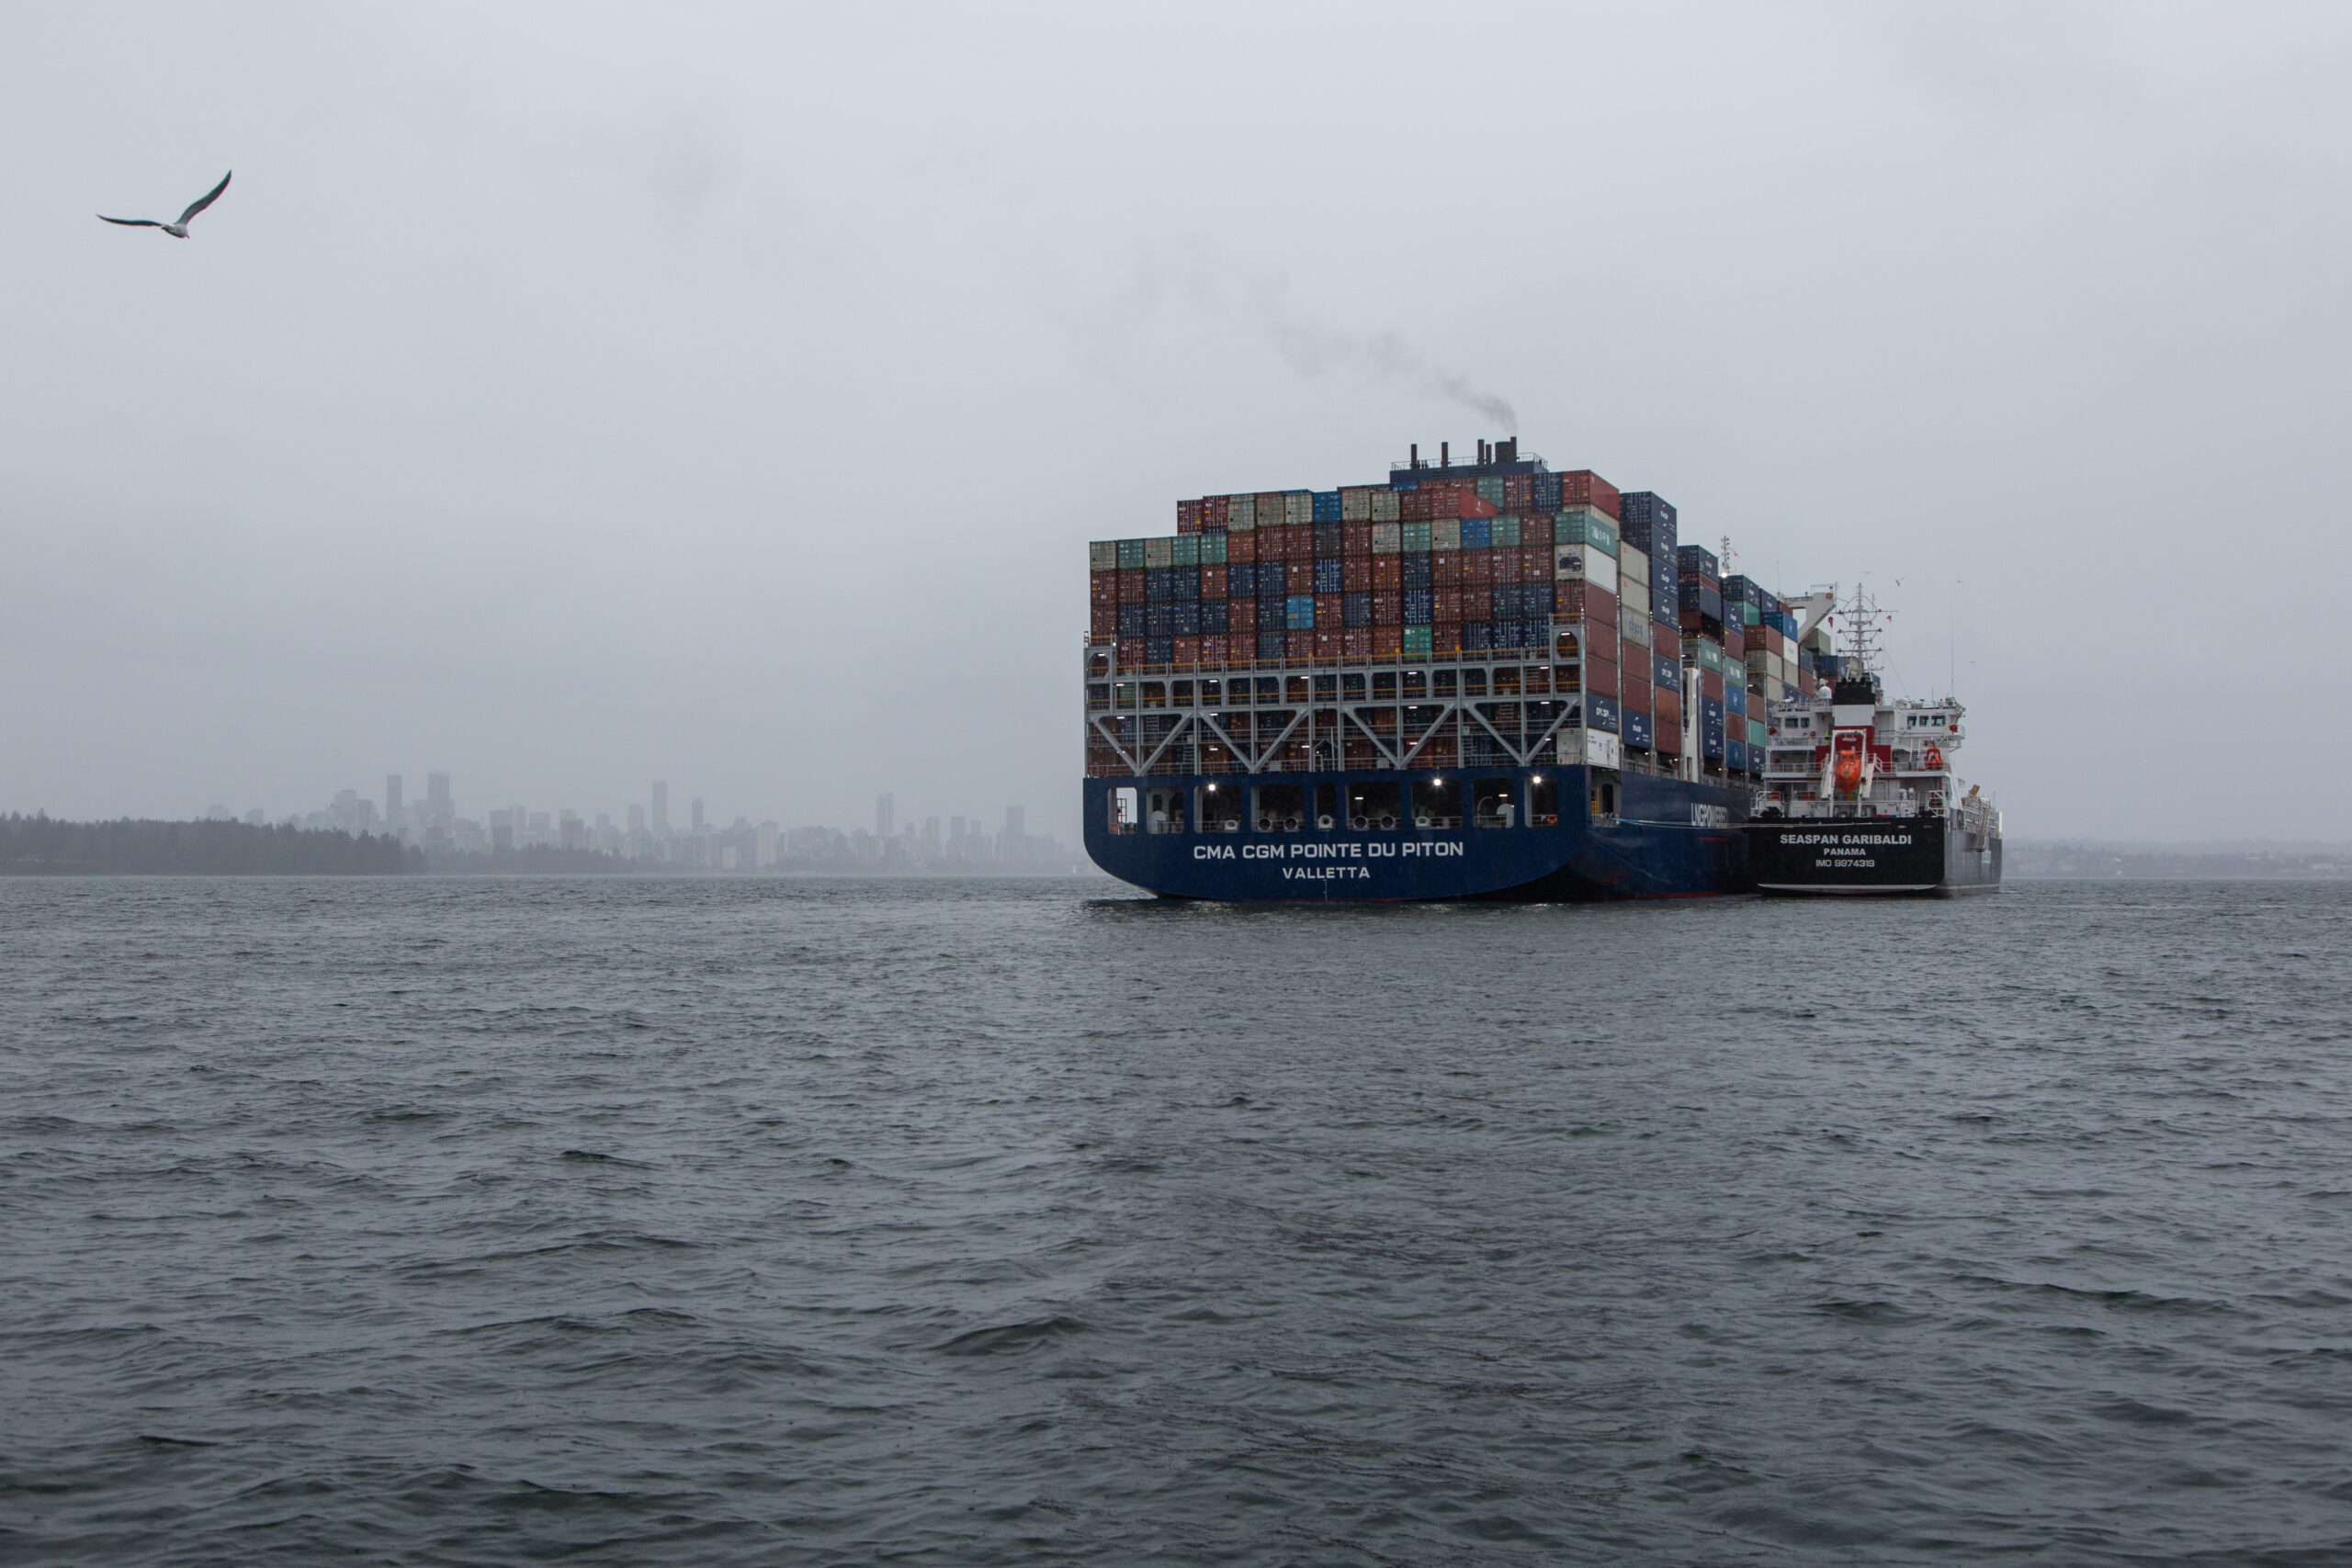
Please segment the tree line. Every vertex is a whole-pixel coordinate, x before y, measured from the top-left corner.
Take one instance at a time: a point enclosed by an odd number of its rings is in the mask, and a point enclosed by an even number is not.
[[[281,826],[256,826],[232,820],[165,821],[126,818],[85,823],[14,813],[0,817],[0,874],[390,874],[425,870],[422,852],[404,849],[393,837]]]

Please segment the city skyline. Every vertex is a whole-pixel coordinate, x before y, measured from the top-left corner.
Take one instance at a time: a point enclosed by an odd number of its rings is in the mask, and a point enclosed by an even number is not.
[[[618,822],[611,811],[508,802],[467,814],[447,771],[432,770],[422,798],[410,799],[405,773],[387,773],[380,798],[345,786],[318,810],[272,813],[258,806],[238,812],[224,803],[208,804],[203,818],[396,837],[402,844],[439,855],[498,855],[537,849],[610,855],[624,861],[695,870],[751,871],[794,868],[924,871],[1040,871],[1076,866],[1084,857],[1050,834],[1029,834],[1025,804],[1004,806],[1001,826],[991,829],[979,814],[933,813],[899,823],[895,790],[876,795],[874,829],[810,823],[787,828],[775,816],[755,822],[746,812],[721,825],[700,795],[689,797],[684,825],[671,820],[669,780],[652,779],[644,800],[629,802]]]

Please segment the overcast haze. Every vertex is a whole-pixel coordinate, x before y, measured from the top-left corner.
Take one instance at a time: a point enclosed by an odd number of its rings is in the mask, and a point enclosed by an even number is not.
[[[904,819],[1027,804],[1035,830],[1075,830],[1087,540],[1170,531],[1180,495],[1377,481],[1407,446],[1502,434],[1506,402],[1529,449],[1677,502],[1686,541],[1733,540],[1740,566],[1783,590],[1861,578],[1894,610],[1890,683],[1916,696],[1957,682],[1973,716],[1963,771],[1998,793],[2017,836],[2341,837],[2346,730],[2339,698],[2351,28],[2342,8],[2107,6],[826,10],[20,6],[0,12],[0,809],[188,817],[212,801],[282,813],[445,768],[468,815],[510,802],[620,813],[657,775],[722,818],[864,822],[885,788]],[[172,216],[232,167],[236,180],[186,243],[93,215]]]

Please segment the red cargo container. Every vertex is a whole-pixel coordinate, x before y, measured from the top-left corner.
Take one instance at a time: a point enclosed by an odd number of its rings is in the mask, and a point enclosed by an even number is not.
[[[1554,543],[1554,522],[1550,516],[1539,514],[1523,518],[1521,526],[1521,544],[1522,548],[1532,548],[1548,551]]]
[[[1094,604],[1090,609],[1090,636],[1099,638],[1115,637],[1118,630],[1118,606],[1114,604]]]
[[[1587,504],[1596,506],[1613,519],[1621,519],[1621,498],[1619,490],[1589,469],[1561,474],[1563,506]]]
[[[1146,568],[1123,569],[1119,573],[1119,602],[1123,604],[1142,604],[1147,602],[1147,590]]]
[[[1509,512],[1524,512],[1532,503],[1532,475],[1508,475],[1503,478],[1502,489],[1503,509]]]
[[[1196,500],[1180,500],[1177,503],[1177,521],[1176,531],[1179,535],[1197,533],[1201,531],[1203,525],[1201,502]]]
[[[1309,523],[1285,525],[1285,555],[1287,559],[1312,558],[1314,555],[1313,524]]]
[[[1495,581],[1493,573],[1495,551],[1489,548],[1465,550],[1462,555],[1460,581],[1464,587],[1488,587]]]
[[[1201,567],[1200,570],[1199,597],[1204,601],[1225,598],[1227,591],[1227,568],[1223,565]]]
[[[1555,614],[1584,616],[1594,623],[1613,627],[1619,624],[1619,603],[1615,595],[1585,581],[1576,580],[1555,581]]]
[[[1491,619],[1491,590],[1488,586],[1465,584],[1458,590],[1461,619],[1466,622],[1482,622]]]
[[[1375,592],[1373,595],[1373,619],[1375,626],[1394,628],[1401,626],[1401,591]]]
[[[1120,580],[1118,571],[1114,570],[1090,572],[1090,604],[1098,605],[1106,604],[1114,605],[1119,603]]]
[[[1198,636],[1189,637],[1180,636],[1173,638],[1173,663],[1188,666],[1198,662],[1200,639]]]
[[[1319,625],[1313,634],[1316,658],[1329,661],[1341,657],[1343,632],[1339,629],[1326,629]]]
[[[1132,670],[1143,664],[1145,653],[1145,639],[1137,637],[1125,637],[1119,639],[1117,646],[1117,661],[1123,669]]]
[[[1620,695],[1621,707],[1624,712],[1649,715],[1653,712],[1655,687],[1648,679],[1623,679],[1622,682]],[[1624,651],[1630,656],[1623,667],[1630,667],[1638,673],[1647,658],[1647,649],[1627,644]]]
[[[1367,627],[1345,628],[1342,634],[1342,644],[1344,656],[1351,659],[1361,659],[1370,656],[1372,645],[1373,628]]]
[[[1226,527],[1228,518],[1228,499],[1223,495],[1203,497],[1199,502],[1200,513],[1204,527]]]
[[[1227,632],[1237,637],[1245,637],[1256,631],[1257,601],[1253,598],[1238,598],[1227,601],[1228,608]]]
[[[1344,620],[1342,596],[1339,594],[1319,594],[1315,596],[1315,617],[1317,629],[1341,627]]]
[[[1202,661],[1207,663],[1221,663],[1227,660],[1228,635],[1225,634],[1206,634],[1200,638],[1200,657]]]
[[[1374,657],[1394,657],[1401,654],[1401,626],[1390,624],[1376,626],[1371,629],[1372,638],[1372,653]]]
[[[1291,595],[1311,595],[1315,590],[1315,571],[1313,559],[1290,558],[1284,564],[1284,592]]]
[[[1462,558],[1459,551],[1433,551],[1430,556],[1430,583],[1433,588],[1458,587],[1462,581]]]
[[[1727,619],[1725,623],[1722,641],[1722,646],[1726,656],[1744,662],[1746,645],[1742,629]]]
[[[1584,690],[1588,696],[1598,695],[1615,697],[1619,693],[1620,667],[1614,662],[1595,657],[1588,648],[1584,661]]]
[[[1702,697],[1721,701],[1724,695],[1724,675],[1717,671],[1702,668],[1698,671],[1699,692]]]
[[[1367,521],[1342,523],[1342,554],[1346,557],[1368,557],[1371,551],[1371,524]]]
[[[1370,558],[1373,568],[1372,592],[1378,592],[1401,591],[1401,557],[1396,555],[1381,555]]]
[[[1440,587],[1433,590],[1433,622],[1440,625],[1457,624],[1462,620],[1463,591],[1458,587]],[[1114,618],[1115,631],[1115,612]]]
[[[1228,564],[1246,564],[1254,562],[1257,558],[1256,542],[1257,536],[1254,532],[1228,533],[1227,540],[1227,559]]]
[[[1653,725],[1656,750],[1679,755],[1681,745],[1681,711],[1679,693],[1669,688],[1653,687]]]
[[[1374,558],[1367,555],[1343,557],[1342,575],[1344,591],[1349,592],[1372,592],[1374,584]]]

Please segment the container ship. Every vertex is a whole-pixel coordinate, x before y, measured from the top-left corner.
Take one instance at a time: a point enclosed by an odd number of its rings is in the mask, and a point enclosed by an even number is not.
[[[1677,508],[1652,491],[1623,492],[1591,470],[1558,471],[1506,440],[1478,443],[1471,463],[1410,450],[1380,484],[1208,496],[1177,502],[1174,535],[1091,543],[1090,626],[1084,647],[1084,839],[1106,873],[1165,897],[1215,900],[1587,899],[1681,897],[1752,892],[1750,819],[1767,805],[1770,705],[1816,702],[1846,671],[1826,632],[1747,577],[1724,576],[1713,552],[1679,543]]]

